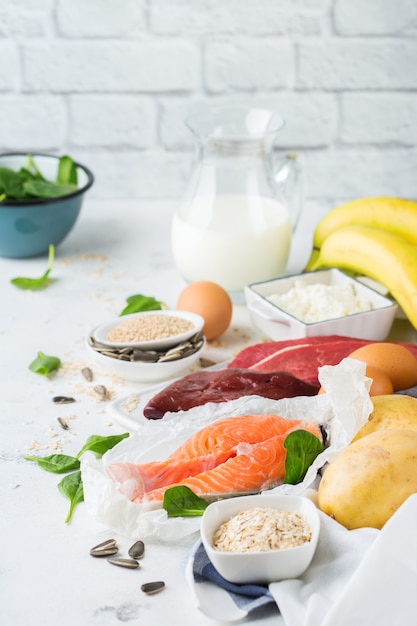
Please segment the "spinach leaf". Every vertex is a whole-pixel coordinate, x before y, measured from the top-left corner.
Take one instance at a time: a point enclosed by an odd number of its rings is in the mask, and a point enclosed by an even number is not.
[[[90,436],[87,440],[85,444],[75,457],[79,459],[84,452],[89,451],[94,452],[97,456],[101,456],[107,451],[113,448],[117,444],[125,438],[129,437],[129,433],[124,433],[120,435],[101,436],[95,435]]]
[[[30,363],[29,368],[33,372],[44,376],[48,376],[51,372],[59,368],[61,364],[59,357],[45,355],[43,352],[39,352],[35,360]]]
[[[76,471],[66,476],[59,482],[58,487],[62,494],[70,500],[70,506],[68,514],[65,520],[65,523],[69,523],[72,517],[75,508],[78,503],[83,502],[84,498],[83,484],[82,482],[81,471]]]
[[[52,198],[66,195],[76,190],[78,186],[70,184],[58,184],[53,182],[34,179],[24,181],[23,188],[24,192],[30,197],[47,198]]]
[[[195,494],[191,489],[186,486],[176,486],[167,489],[164,494],[163,503],[163,508],[167,511],[168,517],[182,517],[201,516],[208,505],[206,501]]]
[[[59,160],[58,173],[56,182],[61,185],[73,185],[76,187],[78,182],[77,177],[77,169],[71,157],[64,155]]]
[[[30,154],[28,155],[27,156],[27,161],[26,168],[23,168],[19,171],[24,172],[26,172],[33,178],[41,180],[46,180],[43,175],[42,175],[33,158],[31,154]]]
[[[120,314],[121,316],[133,313],[155,310],[161,310],[163,307],[163,303],[157,300],[151,296],[145,296],[141,294],[137,294],[131,296],[126,299],[127,304]]]
[[[308,469],[314,460],[323,450],[323,446],[321,441],[316,436],[309,432],[304,430],[297,430],[290,433],[284,440],[284,448],[287,450],[285,462],[285,472],[284,483],[291,484],[296,484],[302,481]]]
[[[28,178],[28,175],[21,171],[17,172],[5,167],[0,167],[0,190],[2,193],[2,200],[10,199],[15,200],[23,199],[27,198],[27,194],[24,189],[24,184]]]
[[[11,279],[11,283],[18,287],[22,289],[34,290],[46,287],[50,282],[49,275],[53,265],[55,249],[53,244],[49,245],[48,263],[47,268],[45,272],[41,277],[36,279],[24,277],[19,277]]]
[[[66,473],[70,471],[78,469],[80,467],[80,463],[78,459],[71,456],[60,454],[54,454],[46,457],[26,456],[23,459],[36,462],[40,468],[46,471],[57,474]]]
[[[29,198],[52,198],[62,196],[71,193],[77,189],[77,168],[71,157],[65,155],[61,157],[58,162],[58,169],[56,181],[47,180],[42,174],[36,164],[31,154],[28,154],[26,166],[17,171],[7,168],[0,168],[0,201],[11,200],[25,200]]]
[[[95,435],[88,438],[86,443],[75,458],[68,455],[56,454],[44,457],[28,456],[23,457],[26,460],[36,462],[40,468],[53,473],[58,474],[69,472],[58,484],[58,488],[64,496],[70,500],[70,508],[64,523],[68,523],[71,519],[76,505],[84,500],[84,494],[82,478],[80,467],[80,457],[85,451],[90,450],[101,456],[105,452],[113,447],[123,439],[129,436],[129,432],[124,434],[104,437]]]

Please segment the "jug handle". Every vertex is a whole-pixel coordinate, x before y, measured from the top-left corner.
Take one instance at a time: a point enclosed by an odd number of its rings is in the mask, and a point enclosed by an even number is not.
[[[300,163],[298,155],[294,153],[290,153],[285,155],[284,159],[279,166],[275,165],[274,172],[274,181],[289,210],[292,228],[293,232],[297,225],[303,209],[305,197],[305,183],[303,169]]]

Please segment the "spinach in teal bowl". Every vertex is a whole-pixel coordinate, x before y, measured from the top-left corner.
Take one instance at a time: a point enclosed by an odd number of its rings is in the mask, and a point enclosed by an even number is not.
[[[70,158],[41,154],[11,153],[0,155],[0,256],[12,258],[24,258],[37,256],[48,252],[50,243],[56,246],[62,242],[72,229],[79,215],[85,194],[95,181],[93,175],[88,168],[78,163],[74,163]]]

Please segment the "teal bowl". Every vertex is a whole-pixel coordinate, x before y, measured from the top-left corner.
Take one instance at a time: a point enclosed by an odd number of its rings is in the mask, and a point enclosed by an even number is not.
[[[33,257],[47,253],[50,244],[59,245],[71,231],[79,215],[85,194],[95,181],[93,175],[88,168],[76,162],[78,181],[78,187],[76,191],[67,195],[54,198],[36,198],[20,201],[12,200],[0,202],[0,257],[23,258]],[[57,172],[59,157],[50,155],[31,153],[37,166],[47,180],[55,180]],[[11,153],[9,154],[0,154],[0,167],[6,167],[17,171],[26,164],[27,153]]]

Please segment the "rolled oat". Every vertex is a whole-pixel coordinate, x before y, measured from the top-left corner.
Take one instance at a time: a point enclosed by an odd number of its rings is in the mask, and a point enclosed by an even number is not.
[[[277,550],[299,546],[311,540],[312,530],[305,517],[296,512],[291,512],[268,508],[255,507],[240,512],[221,524],[214,534],[213,541],[213,547],[218,550],[229,552],[261,552],[271,550]]]

